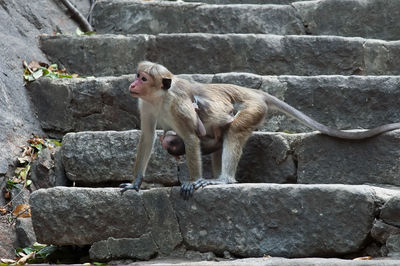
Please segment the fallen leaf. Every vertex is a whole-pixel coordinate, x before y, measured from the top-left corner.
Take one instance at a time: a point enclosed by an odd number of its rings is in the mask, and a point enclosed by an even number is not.
[[[5,214],[7,213],[7,209],[5,208],[0,207],[0,214],[4,215]]]
[[[6,191],[5,193],[4,191],[4,197],[7,201],[8,200],[11,198],[11,194],[10,191]]]
[[[9,259],[0,259],[0,262],[6,264],[12,264],[16,262],[15,260]]]
[[[22,265],[26,264],[29,259],[34,258],[35,254],[35,252],[32,252],[28,254],[19,259],[16,264],[18,265]]]
[[[363,257],[359,257],[352,259],[355,260],[370,260],[374,259],[370,256],[365,256]]]
[[[12,213],[15,217],[18,217],[27,218],[31,217],[31,213],[30,206],[27,204],[20,204],[16,206]]]
[[[41,67],[42,66],[38,63],[40,62],[35,61],[31,61],[28,66],[32,71],[35,71]]]

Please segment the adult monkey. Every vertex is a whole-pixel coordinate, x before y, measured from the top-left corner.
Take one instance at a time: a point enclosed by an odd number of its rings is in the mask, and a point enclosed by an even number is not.
[[[400,123],[387,124],[363,132],[352,132],[333,129],[321,124],[284,102],[262,91],[251,89],[229,84],[207,84],[195,83],[175,77],[170,71],[163,66],[155,63],[145,61],[138,64],[136,80],[129,87],[131,96],[138,98],[141,118],[141,128],[142,132],[139,142],[134,171],[135,180],[132,184],[128,183],[121,184],[121,193],[129,189],[139,190],[148,164],[155,138],[155,131],[157,122],[165,131],[174,130],[182,139],[185,146],[187,164],[189,172],[189,179],[181,182],[181,195],[186,199],[193,194],[194,190],[208,185],[234,183],[236,170],[244,145],[254,129],[263,121],[269,108],[278,110],[291,116],[313,129],[330,136],[345,139],[365,139],[384,132],[400,128]],[[235,110],[235,106],[239,106],[238,111],[223,133],[222,157],[220,152],[212,153],[213,169],[214,174],[219,173],[218,179],[202,179],[201,141],[198,135],[199,130],[199,118],[208,134],[212,136],[214,127],[223,128],[231,118]],[[202,100],[202,107],[197,113],[193,105],[195,98]]]

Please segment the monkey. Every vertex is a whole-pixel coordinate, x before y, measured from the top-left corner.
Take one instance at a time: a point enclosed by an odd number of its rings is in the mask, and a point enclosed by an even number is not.
[[[330,128],[316,121],[288,104],[265,92],[230,84],[205,84],[192,82],[176,77],[165,67],[159,64],[146,61],[138,63],[136,80],[129,86],[130,95],[139,99],[139,103],[142,132],[139,141],[134,170],[135,182],[121,184],[121,193],[131,189],[139,191],[148,164],[155,138],[155,130],[158,123],[165,131],[172,130],[182,139],[185,146],[186,158],[189,174],[186,180],[181,181],[181,196],[187,200],[197,189],[210,185],[236,183],[235,176],[238,163],[244,146],[251,134],[265,118],[268,110],[277,110],[291,116],[312,129],[332,137],[353,140],[359,140],[369,138],[385,132],[400,128],[400,123],[388,124],[364,131],[347,131]],[[211,153],[214,173],[218,173],[217,178],[207,180],[202,177],[201,156],[201,139],[198,135],[198,118],[200,118],[207,134],[212,134],[213,127],[223,127],[234,109],[235,104],[239,105],[239,111],[223,132],[222,139],[222,149]],[[198,113],[193,106],[194,96],[198,97],[203,101]]]

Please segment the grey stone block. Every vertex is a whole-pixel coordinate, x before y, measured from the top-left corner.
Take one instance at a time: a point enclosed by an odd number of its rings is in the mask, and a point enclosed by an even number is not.
[[[127,259],[149,260],[157,254],[157,246],[149,235],[150,234],[146,234],[140,237],[132,239],[130,238],[126,238],[116,239],[111,237],[106,240],[95,242],[92,246],[89,251],[90,257],[93,260],[98,260],[102,261],[106,260]]]
[[[38,243],[52,243],[56,245],[82,245],[89,244],[112,237],[117,238],[137,238],[150,230],[147,226],[149,222],[142,199],[139,193],[125,193],[122,197],[118,189],[111,189],[105,188],[99,189],[57,187],[48,189],[39,189],[31,194],[30,202],[32,213],[32,221]]]
[[[400,141],[400,130],[395,130],[369,139],[357,141],[342,140],[318,134],[304,135],[299,141],[295,149],[295,153],[297,157],[298,165],[297,173],[298,177],[298,183],[332,183],[363,184],[367,183],[400,185],[398,178],[400,171],[400,151],[398,148]]]
[[[256,89],[261,89],[283,100],[318,121],[331,127],[343,129],[360,128],[369,128],[388,123],[400,122],[400,104],[397,100],[400,96],[400,76],[314,76],[310,77],[298,76],[262,76],[246,73],[222,73],[213,75],[209,74],[187,74],[178,76],[193,81],[208,83],[230,83]],[[139,128],[140,120],[137,105],[137,100],[128,94],[129,83],[135,78],[132,74],[116,78],[97,78],[95,82],[91,79],[77,79],[65,80],[41,79],[28,85],[33,100],[42,125],[50,135],[59,135],[70,131],[103,130],[123,130]],[[307,132],[309,128],[279,112],[271,112],[259,130],[266,131]],[[86,106],[99,106],[92,111],[85,110]],[[65,98],[65,90],[69,100],[60,103],[59,99]]]
[[[193,32],[214,33],[247,33],[289,35],[305,34],[304,27],[294,8],[288,5],[210,5],[199,3],[169,2],[148,2],[126,1],[100,1],[95,7],[93,11],[93,25],[98,33],[127,34],[148,34],[171,33],[189,33]]]
[[[400,228],[385,223],[380,220],[375,220],[373,226],[371,230],[371,236],[381,244],[385,244],[388,238],[392,235],[400,234]]]
[[[400,198],[398,197],[394,197],[392,198],[386,202],[382,208],[380,217],[387,224],[395,226],[400,227]]]
[[[304,24],[307,28],[307,33],[314,35],[330,35],[367,37],[367,38],[391,40],[398,40],[400,36],[400,21],[396,18],[399,16],[400,2],[396,0],[330,0],[328,1],[312,1],[296,2],[292,4],[297,11],[302,19]]]
[[[36,237],[33,229],[32,222],[31,218],[17,218],[16,220],[15,231],[16,231],[18,247],[23,248],[31,247],[36,241]]]
[[[139,238],[147,234],[152,235],[153,221],[148,215],[147,208],[154,208],[154,212],[172,217],[176,215],[182,237],[186,247],[196,251],[222,254],[225,250],[236,256],[261,256],[265,255],[290,257],[309,256],[335,256],[359,251],[368,235],[374,219],[375,207],[375,192],[367,186],[325,185],[303,185],[241,184],[237,185],[212,186],[197,190],[193,197],[186,201],[181,198],[179,187],[169,189],[165,188],[139,192],[129,191],[121,196],[118,189],[56,188],[35,191],[31,196],[32,218],[38,241],[42,243],[62,245],[75,245],[90,244],[110,238]],[[148,193],[164,193],[170,197],[171,207],[164,208],[164,204],[152,203],[142,199]],[[175,247],[177,240],[163,242],[167,246]],[[165,230],[171,226],[167,224]]]
[[[359,38],[349,38],[329,36],[284,36],[255,34],[214,34],[193,33],[187,34],[131,35],[127,36],[103,35],[81,37],[67,36],[42,36],[40,40],[42,49],[47,53],[51,60],[62,64],[70,71],[85,75],[94,75],[99,76],[110,75],[131,74],[138,62],[145,59],[158,62],[166,66],[175,74],[237,72],[249,72],[264,75],[331,75],[335,74],[348,75],[381,75],[382,73],[395,75],[399,74],[399,58],[389,55],[398,53],[400,42],[380,42]],[[370,42],[375,48],[371,49],[365,44]]]
[[[136,156],[137,146],[141,132],[136,130],[119,132],[113,131],[83,132],[66,134],[63,139],[62,152],[62,161],[68,178],[73,181],[77,181],[86,184],[92,184],[117,181],[131,181],[134,179],[133,172],[134,164]],[[152,156],[146,173],[145,182],[169,185],[177,183],[177,163],[174,157],[170,156],[161,146],[160,141],[156,140]],[[158,137],[163,133],[159,130]]]
[[[138,127],[140,123],[137,104],[137,100],[130,96],[128,89],[130,82],[134,81],[134,76],[125,76],[116,78],[76,79],[58,79],[42,78],[34,82],[27,84],[29,94],[34,105],[42,127],[45,130],[51,135],[55,137],[59,137],[68,132],[74,131],[95,130],[108,130],[113,129],[126,130]]]

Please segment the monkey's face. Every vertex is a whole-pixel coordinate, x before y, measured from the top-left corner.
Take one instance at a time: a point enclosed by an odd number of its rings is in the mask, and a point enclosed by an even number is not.
[[[143,98],[143,99],[151,95],[156,88],[154,86],[154,81],[152,77],[146,73],[144,72],[138,72],[135,81],[130,85],[129,90],[131,96],[138,98]]]

